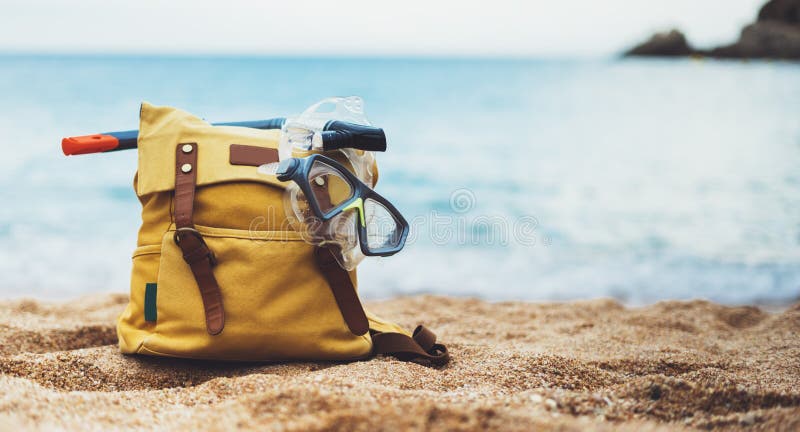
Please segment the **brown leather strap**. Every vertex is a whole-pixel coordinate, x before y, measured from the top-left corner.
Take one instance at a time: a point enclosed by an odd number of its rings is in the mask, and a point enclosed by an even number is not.
[[[315,256],[319,269],[325,277],[331,289],[342,316],[351,332],[356,335],[361,335],[366,334],[369,330],[369,322],[347,271],[340,267],[335,258],[331,249],[319,247],[315,249]]]
[[[229,151],[229,161],[231,165],[261,166],[262,165],[279,161],[278,149],[236,144],[231,144]]]
[[[216,335],[222,332],[225,322],[221,291],[211,268],[216,264],[216,259],[213,253],[207,246],[201,234],[193,226],[193,208],[196,185],[198,150],[196,143],[184,143],[178,145],[176,151],[175,207],[175,216],[176,230],[174,236],[174,241],[182,250],[184,260],[190,267],[200,291],[204,307],[207,331],[212,335]]]
[[[198,152],[196,143],[186,143],[177,145],[176,154],[175,200],[174,203],[175,219],[176,227],[180,228],[189,227],[193,227],[193,208],[197,174],[197,154]]]
[[[409,361],[426,360],[435,365],[443,365],[449,362],[450,357],[447,348],[442,344],[437,344],[435,334],[425,327],[420,325],[413,331],[413,338],[401,333],[385,332],[373,332],[372,337],[374,354],[382,354],[391,355],[403,361]]]

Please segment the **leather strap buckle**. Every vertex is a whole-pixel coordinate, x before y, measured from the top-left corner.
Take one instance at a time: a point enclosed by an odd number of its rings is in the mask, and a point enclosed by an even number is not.
[[[184,253],[184,259],[190,263],[194,262],[201,258],[207,258],[212,266],[217,265],[217,260],[215,254],[208,247],[201,233],[199,233],[196,229],[189,227],[176,228],[173,238],[175,243],[175,244],[179,246]],[[184,234],[190,235],[196,239],[199,244],[197,248],[188,252],[181,243],[181,240]]]

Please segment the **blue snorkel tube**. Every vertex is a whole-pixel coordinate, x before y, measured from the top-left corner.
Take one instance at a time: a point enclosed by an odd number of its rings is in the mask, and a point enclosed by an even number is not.
[[[320,133],[323,151],[350,148],[369,151],[377,151],[382,152],[386,150],[386,139],[384,131],[380,128],[336,120],[328,122]],[[129,130],[103,133],[83,136],[67,137],[62,139],[62,150],[65,156],[125,150],[137,148],[138,144],[138,130]],[[264,120],[218,123],[211,124],[215,126],[228,126],[252,128],[265,130],[282,128],[286,122],[286,118],[274,118]]]

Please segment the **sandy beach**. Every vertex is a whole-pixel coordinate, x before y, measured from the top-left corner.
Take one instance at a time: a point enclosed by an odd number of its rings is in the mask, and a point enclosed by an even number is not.
[[[358,363],[228,364],[122,356],[117,350],[114,320],[127,301],[124,295],[96,295],[61,304],[20,300],[0,302],[0,430],[44,429],[101,430],[112,428],[208,430],[252,429],[305,430],[530,430],[534,427],[561,430],[672,430],[686,428],[796,430],[800,428],[800,303],[773,313],[753,307],[728,307],[702,301],[683,302],[671,301],[631,309],[609,299],[567,303],[490,303],[472,299],[422,296],[367,303],[372,310],[412,327],[417,316],[431,317],[427,323],[449,347],[454,361],[440,370],[384,357]]]

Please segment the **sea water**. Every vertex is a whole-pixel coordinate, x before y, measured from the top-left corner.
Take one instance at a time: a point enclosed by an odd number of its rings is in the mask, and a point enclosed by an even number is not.
[[[136,128],[140,101],[176,106],[215,122],[259,119],[296,113],[318,100],[330,95],[360,95],[365,99],[368,118],[387,131],[389,152],[378,155],[382,173],[376,190],[396,204],[413,226],[406,249],[394,257],[366,260],[360,267],[361,292],[370,299],[416,293],[476,296],[488,299],[560,300],[609,296],[637,304],[672,298],[705,298],[729,303],[786,301],[800,295],[800,65],[788,63],[597,59],[507,60],[216,58],[2,56],[0,68],[0,297],[66,298],[95,292],[126,292],[140,209],[131,185],[137,161],[134,151],[64,158],[60,150],[60,137]]]

